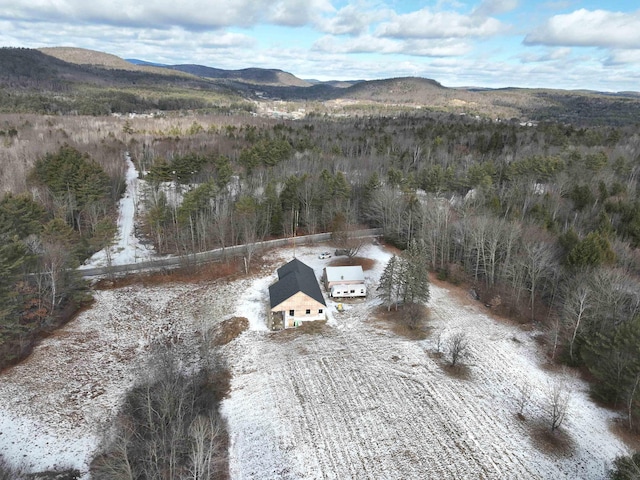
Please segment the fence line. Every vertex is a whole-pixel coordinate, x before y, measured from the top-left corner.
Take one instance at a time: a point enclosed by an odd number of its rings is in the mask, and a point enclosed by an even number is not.
[[[202,264],[223,258],[239,256],[245,253],[247,245],[236,245],[188,255],[167,257],[129,264],[79,269],[80,274],[86,278],[111,274],[133,273],[133,272]],[[311,235],[263,241],[252,244],[256,252],[263,251],[273,248],[296,245],[304,245],[328,241],[331,237],[331,233],[320,233]],[[382,229],[368,229],[351,232],[351,236],[357,238],[373,237],[382,235]]]

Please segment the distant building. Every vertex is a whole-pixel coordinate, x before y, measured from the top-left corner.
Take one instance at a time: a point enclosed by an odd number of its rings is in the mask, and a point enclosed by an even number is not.
[[[326,304],[313,269],[296,258],[277,270],[279,280],[269,287],[270,307],[273,328],[288,328],[298,326],[304,321],[326,320]]]
[[[323,274],[323,280],[325,288],[331,297],[335,298],[366,297],[367,291],[364,278],[364,274],[361,266],[341,266],[339,267],[325,267]]]

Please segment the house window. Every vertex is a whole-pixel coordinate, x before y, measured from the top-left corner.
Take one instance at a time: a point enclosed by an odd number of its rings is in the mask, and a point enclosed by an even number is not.
[[[310,309],[306,309],[305,314],[308,315],[312,312],[311,311]]]
[[[324,313],[323,312],[323,309],[319,309],[318,312],[320,314]]]
[[[294,310],[289,310],[289,316],[294,316]]]
[[[353,294],[355,293],[355,290],[350,290],[350,293]]]

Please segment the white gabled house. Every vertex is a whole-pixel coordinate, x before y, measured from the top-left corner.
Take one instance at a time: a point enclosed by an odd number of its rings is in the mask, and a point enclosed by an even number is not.
[[[323,274],[323,282],[327,291],[332,298],[366,297],[367,293],[363,271],[361,266],[340,266],[338,267],[325,267]]]

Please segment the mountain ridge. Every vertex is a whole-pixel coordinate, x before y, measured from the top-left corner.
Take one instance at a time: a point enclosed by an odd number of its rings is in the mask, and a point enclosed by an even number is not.
[[[274,100],[297,103],[308,112],[312,111],[357,114],[367,112],[399,112],[420,109],[490,118],[556,121],[580,125],[599,124],[617,125],[636,124],[640,114],[640,92],[611,93],[543,88],[522,88],[446,87],[436,80],[420,77],[405,77],[347,82],[311,82],[279,69],[248,68],[237,70],[227,70],[191,64],[162,66],[141,60],[134,63],[107,53],[69,47],[52,47],[40,49],[26,49],[3,47],[0,51],[0,111],[96,114],[139,111],[232,108],[254,110]]]

